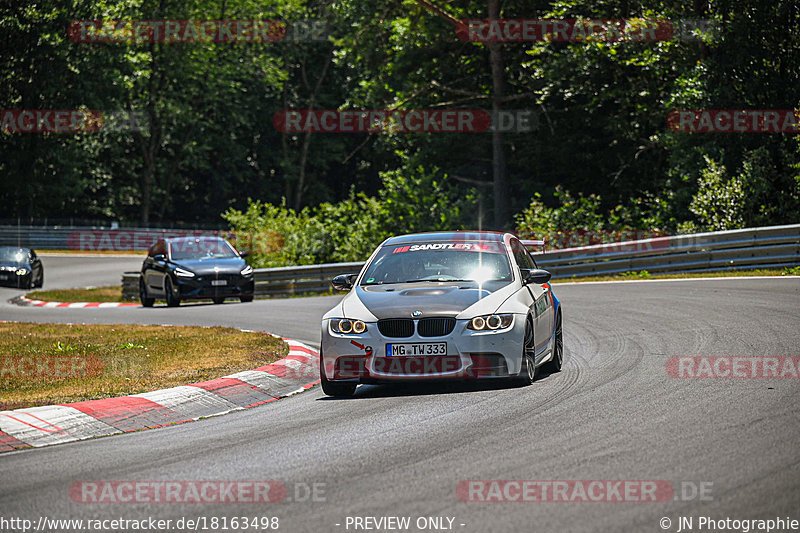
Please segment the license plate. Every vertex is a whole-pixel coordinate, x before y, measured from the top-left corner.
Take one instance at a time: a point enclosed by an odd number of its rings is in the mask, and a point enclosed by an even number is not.
[[[447,355],[447,342],[439,343],[418,343],[386,344],[386,357],[399,356],[418,356],[443,355]]]
[[[227,280],[212,280],[211,283],[212,286],[223,286],[227,285]]]
[[[5,280],[9,279],[9,276],[6,274],[0,274],[0,280]]]

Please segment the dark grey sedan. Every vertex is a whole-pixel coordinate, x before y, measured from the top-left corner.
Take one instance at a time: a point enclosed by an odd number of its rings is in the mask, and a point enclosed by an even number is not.
[[[18,247],[0,247],[0,285],[11,286],[19,288],[29,289],[33,287],[42,287],[44,279],[44,269],[41,261],[33,249]]]
[[[175,238],[159,239],[150,249],[142,267],[140,281],[140,299],[143,306],[152,307],[156,298],[165,299],[168,306],[178,306],[182,300],[195,299],[212,299],[217,305],[229,297],[239,298],[241,302],[251,302],[254,297],[254,270],[245,260],[246,253],[239,252],[224,239],[217,237],[181,237]]]

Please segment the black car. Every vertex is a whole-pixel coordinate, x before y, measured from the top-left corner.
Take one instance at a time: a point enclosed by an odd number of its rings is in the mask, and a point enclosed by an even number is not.
[[[44,279],[44,271],[41,260],[39,259],[34,250],[28,248],[12,247],[0,247],[0,284],[13,287],[29,289],[33,287],[42,287]]]
[[[148,251],[148,255],[143,264],[140,279],[140,298],[143,306],[152,307],[156,299],[165,299],[168,306],[178,306],[182,300],[193,299],[211,299],[217,304],[222,303],[226,297],[237,297],[243,302],[251,302],[254,297],[254,276],[253,269],[244,259],[246,252],[239,252],[224,239],[217,237],[182,237],[176,238],[159,239]]]

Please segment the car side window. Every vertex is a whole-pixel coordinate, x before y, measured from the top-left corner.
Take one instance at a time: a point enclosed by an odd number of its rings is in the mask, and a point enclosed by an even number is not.
[[[535,260],[531,254],[529,253],[531,252],[526,251],[526,253],[528,256],[529,260],[532,264],[534,269],[538,268],[538,265],[537,265]]]
[[[150,247],[148,253],[149,257],[154,257],[160,254],[166,254],[166,248],[164,240],[159,240]]]
[[[534,268],[533,263],[524,247],[522,245],[517,239],[513,239],[511,242],[512,253],[519,268],[528,269]]]

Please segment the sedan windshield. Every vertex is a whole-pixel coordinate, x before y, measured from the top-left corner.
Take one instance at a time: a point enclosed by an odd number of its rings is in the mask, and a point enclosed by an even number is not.
[[[197,238],[195,239],[181,239],[170,242],[170,255],[173,260],[187,260],[217,258],[233,258],[238,256],[233,248],[224,240],[220,239]]]
[[[369,266],[363,278],[362,285],[398,283],[433,282],[507,282],[512,280],[511,268],[503,246],[499,243],[424,243],[383,247]]]
[[[8,263],[22,263],[27,261],[27,253],[23,250],[19,248],[6,247],[4,248],[0,248],[0,261]]]

